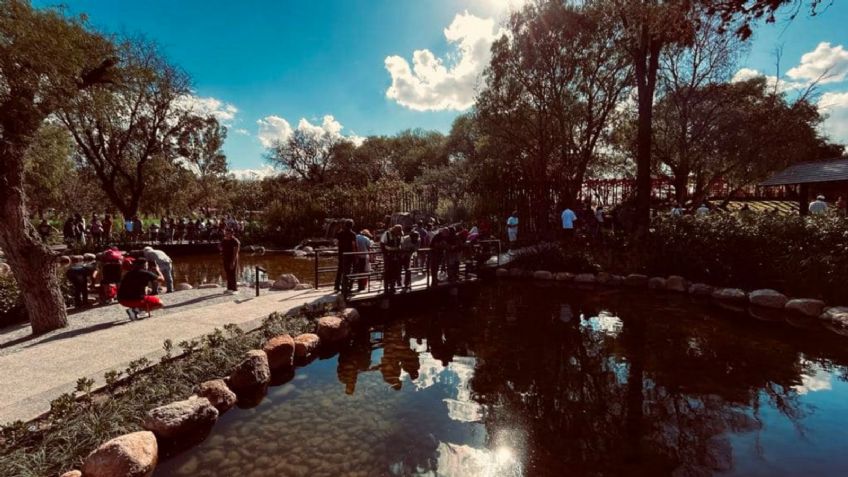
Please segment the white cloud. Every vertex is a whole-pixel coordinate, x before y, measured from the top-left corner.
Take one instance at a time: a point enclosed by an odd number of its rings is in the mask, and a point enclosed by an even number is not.
[[[793,79],[803,81],[813,81],[820,79],[821,84],[843,81],[848,75],[848,53],[841,44],[833,46],[828,42],[821,42],[814,50],[803,55],[799,65],[787,71],[787,76]]]
[[[465,110],[474,104],[475,89],[481,74],[489,62],[491,45],[503,32],[493,18],[481,18],[467,12],[455,15],[452,23],[443,31],[448,44],[455,45],[455,52],[448,55],[447,60],[437,57],[427,49],[414,51],[412,66],[404,58],[395,55],[385,58],[385,66],[392,78],[392,83],[386,92],[386,96],[401,105],[418,111],[437,110]]]
[[[238,128],[234,130],[236,134],[248,136],[250,135],[250,132],[246,129],[242,128]]]
[[[328,135],[334,139],[343,139],[351,141],[358,146],[364,141],[364,138],[354,134],[342,135],[343,126],[331,115],[325,115],[320,124],[314,124],[305,118],[301,118],[298,123],[296,128],[292,128],[290,124],[286,119],[272,115],[259,120],[257,122],[259,129],[258,137],[261,144],[267,148],[273,146],[275,142],[287,140],[295,130],[299,130],[315,136]]]
[[[220,123],[228,125],[232,122],[239,110],[233,105],[222,101],[213,97],[201,97],[191,94],[178,96],[175,101],[175,108],[185,111],[189,111],[199,115],[216,117]]]
[[[755,69],[747,68],[742,68],[736,72],[731,81],[734,82],[746,81],[758,77],[765,77],[767,86],[771,89],[774,88],[776,82],[778,91],[782,92],[786,92],[795,90],[799,90],[807,86],[810,83],[804,82],[796,82],[784,80],[783,79],[779,80],[776,76],[766,75]]]
[[[258,180],[278,174],[278,172],[272,166],[268,165],[257,169],[233,169],[228,172],[234,178],[240,180]]]
[[[822,123],[822,129],[832,141],[843,144],[848,144],[848,92],[828,92],[823,94],[819,99],[818,105],[820,110],[829,117]]]
[[[263,147],[271,147],[277,141],[286,141],[293,131],[290,125],[285,119],[274,115],[272,115],[256,121],[259,127],[258,138]]]

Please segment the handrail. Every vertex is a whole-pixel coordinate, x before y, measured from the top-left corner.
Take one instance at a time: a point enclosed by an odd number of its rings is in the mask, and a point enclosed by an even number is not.
[[[260,293],[259,273],[261,272],[266,274],[267,277],[267,270],[257,265],[256,267],[255,265],[255,291],[256,297],[259,297]]]

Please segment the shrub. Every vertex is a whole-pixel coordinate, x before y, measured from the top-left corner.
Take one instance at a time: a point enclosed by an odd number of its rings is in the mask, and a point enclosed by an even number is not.
[[[751,289],[769,287],[800,296],[819,297],[833,303],[844,303],[848,297],[848,289],[844,286],[848,278],[848,221],[835,217],[787,217],[768,214],[753,214],[746,216],[727,214],[715,214],[705,217],[662,218],[655,221],[649,238],[637,247],[638,253],[643,257],[645,266],[651,273],[665,275],[676,274],[722,286],[733,286]]]
[[[514,254],[509,266],[529,270],[546,270],[552,272],[568,271],[576,273],[595,272],[599,269],[590,255],[585,251],[566,250],[557,243],[545,242],[540,244],[518,250]]]
[[[26,321],[26,315],[19,289],[15,280],[11,275],[0,275],[0,327],[4,327],[21,322]]]

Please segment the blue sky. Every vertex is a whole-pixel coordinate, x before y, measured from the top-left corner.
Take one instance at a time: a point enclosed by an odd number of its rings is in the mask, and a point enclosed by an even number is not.
[[[407,128],[435,129],[447,132],[454,117],[471,103],[477,75],[487,60],[487,50],[513,0],[338,0],[237,2],[212,0],[152,1],[63,0],[71,13],[86,13],[96,28],[119,34],[140,35],[159,43],[170,60],[187,71],[193,78],[195,94],[203,106],[216,111],[230,129],[225,149],[233,169],[258,169],[266,166],[262,158],[264,145],[298,127],[324,128],[343,135],[391,134]],[[820,102],[831,115],[826,131],[843,142],[848,142],[848,2],[837,2],[819,17],[809,18],[804,12],[791,22],[760,26],[740,62],[741,76],[757,73],[775,75],[773,49],[782,45],[782,79],[790,90],[824,67],[830,66],[835,78],[820,87]],[[57,4],[56,0],[33,2],[39,6]],[[803,62],[802,55],[816,51]]]

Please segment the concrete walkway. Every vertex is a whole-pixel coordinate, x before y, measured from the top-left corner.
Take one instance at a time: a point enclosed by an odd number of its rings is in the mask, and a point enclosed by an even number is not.
[[[263,319],[275,311],[285,313],[303,305],[338,299],[330,289],[300,291],[266,292],[258,298],[244,293],[232,299],[203,306],[192,306],[181,309],[177,293],[168,295],[165,309],[154,313],[151,318],[131,323],[117,305],[111,314],[118,316],[123,315],[124,319],[75,329],[71,332],[60,333],[21,345],[0,356],[0,424],[17,420],[28,421],[49,410],[51,401],[63,393],[74,390],[78,378],[87,377],[95,380],[97,386],[104,384],[103,375],[108,370],[124,370],[129,362],[144,357],[155,361],[163,354],[162,343],[169,338],[175,343],[197,338],[227,324],[236,324],[246,331],[259,327]],[[220,296],[220,290],[213,291]]]

